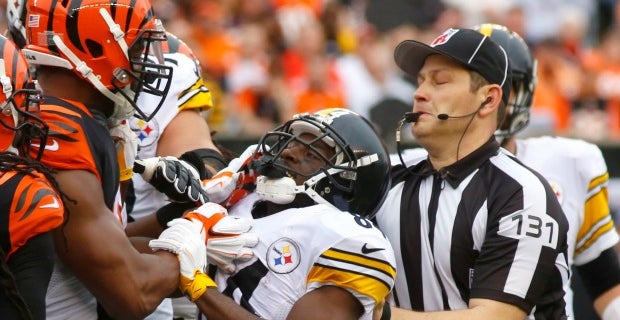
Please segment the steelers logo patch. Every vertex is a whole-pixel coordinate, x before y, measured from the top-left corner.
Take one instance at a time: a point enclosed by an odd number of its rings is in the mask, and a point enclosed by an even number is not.
[[[558,200],[558,201],[562,206],[564,198],[563,197],[563,189],[558,183],[554,181],[548,180],[549,184],[551,187]]]
[[[148,122],[137,118],[133,116],[130,120],[130,125],[131,129],[135,132],[139,139],[141,147],[147,147],[151,145],[157,141],[160,134],[159,126],[156,119],[152,119]]]
[[[295,269],[296,269],[300,262],[300,252],[299,247],[292,239],[286,238],[280,238],[270,245],[267,251],[266,258],[269,269],[276,273],[282,274],[289,273]]]

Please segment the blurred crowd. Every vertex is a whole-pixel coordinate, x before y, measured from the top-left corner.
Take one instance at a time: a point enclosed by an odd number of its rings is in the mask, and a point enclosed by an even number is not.
[[[345,106],[372,120],[384,138],[393,141],[394,129],[403,112],[411,110],[414,82],[403,75],[394,64],[392,56],[395,45],[406,38],[429,42],[431,37],[452,26],[471,26],[484,22],[500,23],[521,34],[530,45],[538,61],[538,83],[534,102],[532,122],[525,134],[553,134],[582,138],[595,142],[620,141],[620,3],[615,0],[513,0],[497,1],[475,0],[153,0],[154,8],[167,30],[181,38],[193,48],[201,61],[205,79],[216,100],[216,106],[205,115],[211,127],[220,136],[257,136],[298,112],[310,112],[330,106]]]

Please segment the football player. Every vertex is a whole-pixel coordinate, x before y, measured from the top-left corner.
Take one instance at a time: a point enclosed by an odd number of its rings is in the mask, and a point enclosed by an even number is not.
[[[370,319],[381,314],[383,303],[392,288],[396,271],[394,254],[389,243],[378,229],[369,221],[383,201],[390,184],[388,172],[389,161],[386,149],[367,120],[349,110],[334,108],[310,114],[301,114],[262,137],[255,152],[244,153],[248,160],[238,159],[231,161],[231,166],[219,173],[226,173],[237,160],[244,163],[240,171],[256,172],[255,190],[233,204],[228,210],[231,217],[244,217],[253,219],[251,231],[259,237],[258,244],[253,248],[254,258],[244,262],[238,262],[234,270],[218,269],[215,281],[196,301],[199,309],[210,319],[248,319],[252,318],[281,319]],[[215,203],[208,203],[196,210],[206,216],[225,214],[227,209]],[[230,198],[221,202],[231,204]],[[218,258],[208,254],[210,260]],[[223,294],[215,290],[216,285]]]
[[[0,98],[0,260],[2,265],[0,271],[3,287],[0,297],[0,308],[4,319],[45,319],[45,295],[52,272],[54,260],[54,248],[51,232],[62,224],[65,214],[60,192],[50,170],[38,163],[44,149],[39,147],[30,159],[31,144],[45,145],[48,129],[47,124],[38,117],[40,94],[30,76],[27,63],[12,41],[0,35],[0,87],[3,93]]]
[[[167,37],[148,0],[128,1],[83,0],[61,1],[42,0],[28,2],[25,15],[26,41],[23,51],[27,60],[36,70],[37,78],[44,92],[40,116],[51,128],[45,145],[31,144],[32,152],[46,151],[40,161],[56,170],[55,179],[71,201],[63,202],[72,216],[61,229],[53,232],[58,260],[55,265],[47,296],[46,319],[97,319],[96,300],[113,317],[145,317],[164,299],[180,287],[179,260],[190,259],[200,266],[199,255],[192,251],[205,250],[204,238],[196,228],[178,223],[163,237],[185,236],[175,240],[185,244],[185,251],[172,254],[163,251],[153,254],[146,245],[126,236],[123,229],[122,203],[119,191],[119,169],[114,142],[108,130],[111,126],[129,118],[136,113],[147,122],[156,114],[143,111],[137,104],[138,97],[147,94],[159,97],[155,109],[160,107],[169,88],[171,69],[162,62],[161,45]],[[191,286],[186,282],[180,291],[190,293]],[[188,275],[190,285],[195,279]],[[150,254],[141,253],[138,248]]]
[[[600,149],[595,145],[582,140],[546,136],[522,139],[515,136],[528,126],[536,81],[536,61],[532,56],[524,40],[516,33],[503,26],[494,24],[482,24],[474,28],[487,35],[505,49],[510,59],[513,77],[513,98],[504,122],[496,134],[501,141],[503,147],[515,154],[523,163],[542,174],[549,182],[555,192],[569,223],[568,240],[569,245],[568,260],[570,267],[575,267],[593,301],[595,310],[603,320],[620,319],[620,271],[617,254],[613,248],[619,239],[610,212],[607,188],[609,173]],[[569,282],[564,288],[569,318],[573,318],[573,293]]]

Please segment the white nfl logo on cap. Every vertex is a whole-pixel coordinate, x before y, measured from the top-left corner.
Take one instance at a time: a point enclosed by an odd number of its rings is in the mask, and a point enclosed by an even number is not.
[[[446,30],[443,34],[439,36],[432,42],[430,46],[433,47],[443,44],[449,41],[450,38],[459,31],[458,29],[454,29],[450,28],[451,29]]]

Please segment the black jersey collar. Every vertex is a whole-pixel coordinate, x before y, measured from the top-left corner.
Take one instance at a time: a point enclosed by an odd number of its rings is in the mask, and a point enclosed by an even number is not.
[[[491,157],[497,154],[500,146],[493,135],[486,143],[465,157],[450,165],[439,170],[435,170],[428,159],[424,160],[412,168],[416,175],[427,176],[438,174],[454,188],[458,187],[462,181]]]

